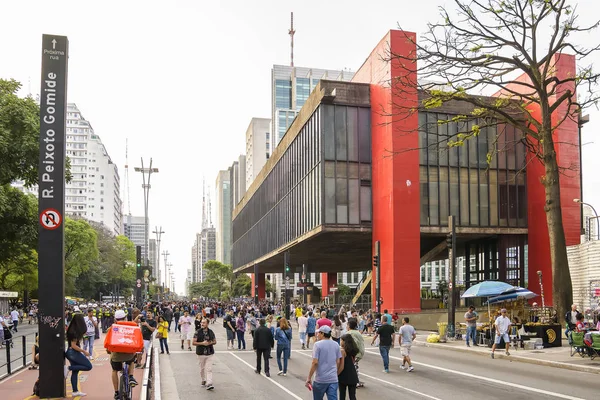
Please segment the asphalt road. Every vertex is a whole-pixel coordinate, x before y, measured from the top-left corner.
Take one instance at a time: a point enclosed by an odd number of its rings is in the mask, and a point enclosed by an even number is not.
[[[427,399],[497,399],[598,399],[599,375],[523,363],[502,359],[493,359],[477,355],[413,346],[413,364],[416,371],[409,373],[400,370],[400,349],[392,349],[389,374],[383,373],[383,366],[378,348],[368,346],[371,338],[365,337],[367,348],[365,357],[360,363],[361,380],[365,382],[365,388],[357,389],[357,398],[388,399],[408,398]],[[312,399],[312,394],[303,386],[311,364],[311,351],[301,351],[296,335],[286,377],[276,376],[278,370],[276,360],[271,360],[271,378],[254,374],[256,356],[252,350],[242,351],[227,351],[224,328],[218,322],[210,326],[215,332],[218,341],[213,369],[215,390],[210,393],[200,387],[199,370],[194,351],[181,350],[179,338],[171,332],[169,339],[171,355],[160,355],[161,394],[163,399],[175,400],[208,399],[276,399]],[[247,348],[251,349],[251,336],[246,336]]]
[[[18,326],[18,333],[12,332],[13,336],[13,346],[10,350],[10,356],[12,369],[22,365],[22,359],[23,351],[22,336],[26,336],[26,342],[25,349],[27,353],[31,353],[33,345],[35,342],[35,333],[38,329],[38,325],[34,324],[28,325],[28,321],[24,321],[24,324]],[[6,346],[2,349],[0,349],[0,377],[7,373],[7,352]],[[31,361],[31,355],[27,355],[27,361]]]

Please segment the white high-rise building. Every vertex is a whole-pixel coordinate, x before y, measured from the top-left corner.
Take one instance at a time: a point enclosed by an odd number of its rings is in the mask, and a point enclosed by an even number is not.
[[[94,131],[91,125],[82,115],[75,103],[69,103],[67,108],[66,157],[70,159],[72,180],[65,187],[65,215],[80,217],[103,224],[116,235],[122,234],[122,219],[120,189],[120,180],[118,168],[112,161],[105,147],[100,138]],[[26,188],[21,180],[12,184],[26,193],[38,194],[37,186]]]
[[[142,250],[142,260],[147,260],[147,256],[148,252],[145,242],[145,231],[144,216],[136,216],[126,215],[124,219],[124,235],[130,239],[136,246],[141,246]],[[146,263],[143,261],[144,265]]]
[[[245,173],[246,185],[246,191],[248,189],[267,161],[271,152],[270,147],[271,138],[270,129],[271,120],[266,118],[252,118],[246,132],[246,158],[245,163],[246,169]]]
[[[231,204],[231,193],[230,170],[223,170],[218,173],[216,181],[216,260],[226,264],[231,264],[231,229],[232,221],[231,217],[232,213]]]

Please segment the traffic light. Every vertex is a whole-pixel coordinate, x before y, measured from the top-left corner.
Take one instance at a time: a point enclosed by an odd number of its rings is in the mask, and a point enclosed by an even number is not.
[[[378,255],[374,255],[373,258],[373,265],[374,267],[378,267],[380,265],[379,262],[379,257]]]
[[[285,272],[287,275],[290,271],[290,267],[288,263],[286,263],[285,266]]]

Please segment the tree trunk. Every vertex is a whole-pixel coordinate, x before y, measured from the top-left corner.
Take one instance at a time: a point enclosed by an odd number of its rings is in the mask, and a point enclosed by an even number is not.
[[[559,321],[564,324],[564,317],[572,302],[572,284],[568,262],[565,236],[562,217],[559,180],[560,181],[558,164],[552,136],[551,124],[548,120],[548,124],[544,123],[543,144],[545,175],[543,181],[546,196],[545,207],[549,237],[552,268],[552,290],[553,304],[558,314]]]

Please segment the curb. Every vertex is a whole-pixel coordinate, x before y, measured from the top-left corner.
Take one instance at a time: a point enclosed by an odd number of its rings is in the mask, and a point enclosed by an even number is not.
[[[564,369],[595,374],[600,374],[600,368],[596,367],[590,367],[577,365],[554,361],[536,359],[520,356],[511,355],[510,357],[500,353],[495,354],[495,358],[506,359],[519,362],[538,365],[547,366]],[[429,343],[418,341],[413,342],[418,346],[441,349],[458,352],[474,354],[476,355],[489,357],[489,352],[475,351],[453,346],[447,347],[442,344]]]

